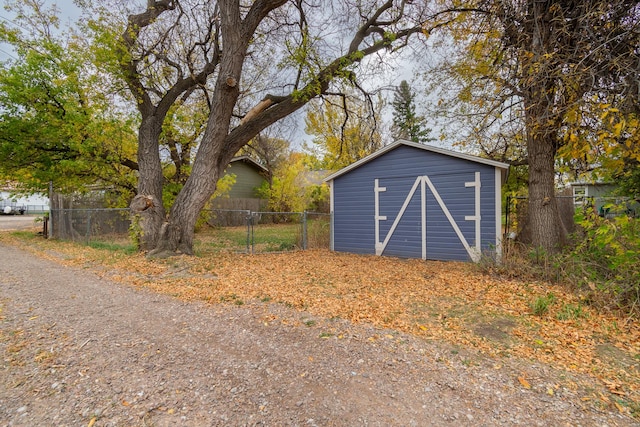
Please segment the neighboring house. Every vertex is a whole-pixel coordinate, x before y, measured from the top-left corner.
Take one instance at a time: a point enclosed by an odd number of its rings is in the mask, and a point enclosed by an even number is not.
[[[246,155],[233,158],[229,164],[225,171],[225,175],[235,174],[235,182],[227,194],[221,197],[215,198],[212,205],[214,209],[249,210],[258,211],[263,209],[266,204],[266,200],[260,198],[256,190],[268,181],[269,171],[264,167]]]
[[[329,213],[330,207],[330,202],[328,198],[328,194],[323,191],[321,187],[324,185],[324,179],[333,172],[329,170],[318,170],[314,171],[306,171],[301,173],[298,180],[298,185],[302,188],[307,189],[313,186],[316,190],[306,209],[313,212],[322,213]]]
[[[595,211],[602,216],[613,216],[622,212],[612,213],[607,205],[616,204],[625,204],[627,208],[627,214],[634,216],[638,213],[638,202],[631,200],[626,202],[627,198],[613,195],[617,187],[614,183],[595,183],[577,182],[570,184],[571,193],[573,197],[573,203],[575,208],[586,206],[592,206]]]
[[[16,196],[12,194],[10,189],[2,189],[0,192],[0,210],[3,211],[6,207],[10,207],[18,209],[24,209],[25,213],[40,213],[49,211],[49,198],[36,194],[25,196]]]
[[[578,182],[570,184],[574,203],[576,207],[584,205],[591,200],[596,204],[594,206],[597,212],[606,202],[604,198],[610,195],[612,191],[616,188],[614,184],[608,183],[593,183]]]
[[[256,191],[262,184],[268,180],[269,171],[264,167],[246,155],[233,158],[226,170],[226,174],[235,174],[236,180],[228,195],[232,198],[259,198]]]
[[[330,184],[332,221],[332,249],[336,251],[438,260],[466,260],[479,261],[483,252],[500,259],[501,255],[502,230],[501,225],[501,186],[508,172],[507,164],[409,141],[400,140],[329,176],[324,180]]]

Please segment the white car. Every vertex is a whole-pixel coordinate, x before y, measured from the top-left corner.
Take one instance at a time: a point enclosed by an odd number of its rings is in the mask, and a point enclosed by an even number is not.
[[[26,212],[26,208],[23,206],[6,206],[0,211],[2,214],[9,215],[13,215],[18,214],[22,215]]]

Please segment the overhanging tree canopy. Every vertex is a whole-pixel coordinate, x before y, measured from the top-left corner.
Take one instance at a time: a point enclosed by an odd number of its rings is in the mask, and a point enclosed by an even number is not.
[[[175,44],[166,43],[174,35],[184,36],[179,24],[195,9],[178,1],[152,1],[140,14],[130,15],[128,25],[122,36],[122,52],[123,76],[137,100],[143,123],[140,129],[138,160],[140,167],[139,195],[132,205],[133,210],[152,219],[143,223],[148,245],[158,251],[193,253],[193,230],[199,212],[214,192],[217,179],[236,152],[262,130],[299,109],[316,96],[327,92],[335,80],[351,81],[356,79],[355,71],[369,56],[388,54],[403,46],[412,35],[423,33],[426,12],[424,5],[406,1],[367,2],[329,1],[310,4],[301,1],[261,0],[245,4],[237,0],[221,0],[201,5],[211,19],[197,18],[191,26],[207,30],[199,36],[192,32],[189,36],[201,42],[180,44],[186,51],[176,51]],[[190,174],[165,220],[163,207],[157,205],[162,189],[162,176],[159,172],[158,137],[162,121],[172,103],[205,86],[211,110]],[[161,70],[164,81],[161,90],[150,84]]]
[[[556,251],[564,239],[565,233],[558,218],[554,184],[556,162],[561,156],[579,158],[605,144],[617,149],[628,139],[632,122],[624,119],[629,114],[637,114],[640,89],[640,7],[637,1],[619,0],[604,2],[597,1],[511,0],[481,0],[449,4],[440,14],[448,21],[452,15],[469,18],[457,20],[450,33],[456,43],[458,55],[450,54],[458,62],[447,64],[447,68],[454,71],[459,85],[459,95],[452,108],[472,122],[471,135],[498,136],[496,146],[484,146],[486,153],[510,156],[523,156],[528,166],[529,184],[529,217],[531,221],[533,244],[550,252]],[[610,152],[609,156],[619,155],[626,150],[619,150],[617,154]]]

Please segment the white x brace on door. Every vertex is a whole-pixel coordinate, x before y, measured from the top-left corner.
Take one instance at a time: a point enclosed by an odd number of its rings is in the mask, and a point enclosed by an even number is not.
[[[420,187],[421,213],[421,229],[422,259],[426,259],[427,255],[427,250],[426,219],[427,215],[426,196],[426,189],[428,187],[471,259],[475,262],[480,261],[481,249],[481,226],[480,203],[480,191],[481,185],[480,176],[480,172],[475,172],[475,180],[473,181],[464,183],[465,187],[475,187],[475,215],[465,216],[465,221],[475,221],[475,244],[472,248],[467,241],[434,185],[427,175],[417,177],[390,229],[382,242],[380,240],[380,221],[387,221],[387,216],[380,216],[380,193],[386,192],[386,187],[380,187],[378,178],[374,180],[374,188],[375,196],[374,200],[375,208],[375,251],[376,255],[382,255],[398,224],[419,186]]]

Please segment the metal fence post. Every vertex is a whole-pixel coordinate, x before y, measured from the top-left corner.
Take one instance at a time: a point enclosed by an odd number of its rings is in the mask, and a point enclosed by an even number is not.
[[[255,252],[255,212],[251,211],[249,211],[250,220],[251,234],[251,254],[254,254]]]
[[[507,195],[506,199],[505,214],[505,231],[503,235],[503,237],[507,236],[509,235],[510,227],[510,220],[511,200],[511,196]]]
[[[58,206],[54,206],[53,197],[54,197],[53,188],[53,183],[51,180],[49,183],[48,195],[49,201],[49,223],[47,228],[48,232],[46,238],[53,238],[54,227],[53,210]]]
[[[306,250],[308,245],[307,234],[307,211],[305,210],[302,215],[302,250]]]
[[[91,239],[91,210],[87,210],[87,227],[86,236],[87,244],[89,244]]]
[[[246,253],[249,254],[253,252],[253,241],[252,234],[253,229],[252,224],[252,214],[250,210],[246,210],[248,211],[245,211],[246,215],[247,232],[246,245]],[[251,250],[250,247],[250,243],[251,245]]]
[[[333,233],[334,227],[334,214],[333,210],[331,210],[330,215],[329,242],[330,247],[329,248],[332,252],[334,249],[334,231]]]

